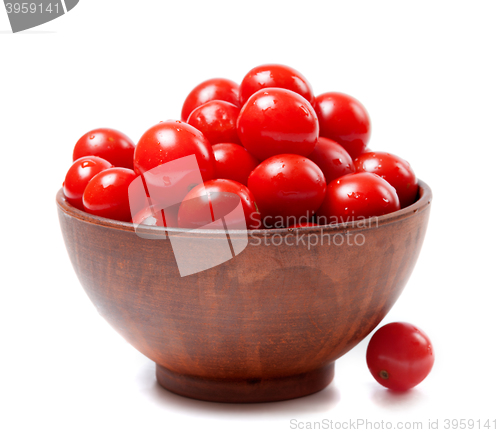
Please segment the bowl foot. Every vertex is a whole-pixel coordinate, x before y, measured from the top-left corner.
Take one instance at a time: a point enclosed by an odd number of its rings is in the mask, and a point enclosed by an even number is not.
[[[301,397],[323,390],[332,381],[334,374],[334,362],[323,368],[294,376],[266,379],[245,379],[225,380],[178,374],[156,364],[156,375],[158,383],[167,390],[183,396],[206,401],[234,403],[244,403],[267,402],[285,400]]]

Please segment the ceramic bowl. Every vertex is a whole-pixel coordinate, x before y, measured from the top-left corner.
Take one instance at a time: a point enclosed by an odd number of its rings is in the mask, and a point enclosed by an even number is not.
[[[76,209],[65,200],[62,190],[57,193],[58,215],[67,250],[79,280],[100,314],[135,348],[156,363],[157,380],[164,388],[181,395],[197,399],[222,402],[258,402],[284,400],[304,396],[321,390],[333,380],[334,361],[350,350],[370,333],[391,309],[411,275],[423,242],[430,212],[431,189],[420,181],[419,200],[412,205],[395,213],[367,220],[355,226],[339,226],[249,231],[247,246],[235,257],[217,266],[181,278],[169,233],[162,239],[146,239],[137,235],[132,224],[97,217]],[[203,254],[209,261],[226,251],[229,236],[233,242],[244,241],[245,232],[220,232],[216,230],[185,234],[183,254]],[[145,228],[154,238],[162,228]]]

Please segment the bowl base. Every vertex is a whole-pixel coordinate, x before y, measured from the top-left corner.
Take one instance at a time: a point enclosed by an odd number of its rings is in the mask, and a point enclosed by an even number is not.
[[[330,384],[334,375],[334,362],[323,368],[294,376],[265,379],[222,380],[218,379],[197,377],[175,373],[160,365],[156,364],[156,375],[158,383],[167,390],[183,396],[195,399],[215,402],[236,403],[249,403],[266,402],[286,400],[305,396],[320,391]]]

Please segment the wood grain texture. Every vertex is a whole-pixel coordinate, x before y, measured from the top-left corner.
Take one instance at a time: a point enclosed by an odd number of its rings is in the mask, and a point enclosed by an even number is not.
[[[352,348],[370,333],[390,310],[408,281],[421,249],[428,221],[432,195],[429,187],[420,181],[420,199],[409,208],[378,218],[377,226],[362,228],[318,227],[253,231],[246,249],[230,261],[196,274],[180,277],[170,240],[144,239],[135,234],[133,225],[92,216],[76,209],[66,202],[61,190],[57,195],[58,214],[68,253],[79,280],[101,315],[132,345],[157,364],[157,377],[160,384],[178,394],[205,400],[227,402],[256,402],[281,400],[303,396],[323,389],[333,379],[333,362]],[[200,238],[222,240],[226,233],[200,233]],[[363,235],[364,243],[360,247],[354,244],[355,234]],[[307,245],[307,236],[312,244],[317,236],[317,246]],[[285,234],[291,246],[283,242]],[[350,235],[352,246],[346,243]]]

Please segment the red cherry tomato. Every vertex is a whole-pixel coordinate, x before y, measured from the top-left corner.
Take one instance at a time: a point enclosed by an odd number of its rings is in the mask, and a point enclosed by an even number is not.
[[[149,206],[136,214],[131,222],[135,222],[137,224],[141,224],[149,226],[164,227],[173,228],[177,227],[178,210],[179,210],[180,203],[153,213],[152,214]]]
[[[181,120],[186,121],[193,110],[206,102],[213,100],[219,100],[226,101],[240,107],[239,96],[239,85],[236,83],[230,80],[222,78],[212,78],[201,83],[192,90],[187,97],[183,105],[181,115]]]
[[[323,172],[325,176],[327,184],[336,179],[342,176],[354,172],[354,165],[352,159],[346,150],[340,145],[332,140],[320,136],[316,145],[312,153],[307,157],[317,164]]]
[[[379,216],[400,210],[400,205],[399,200],[395,189],[388,182],[377,175],[370,173],[352,173],[335,180],[328,185],[325,199],[318,212],[317,220],[320,225],[331,224],[345,223],[375,216]]]
[[[305,157],[292,154],[284,154],[271,157],[260,164],[250,175],[248,181],[248,186],[256,198],[257,205],[261,214],[264,227],[286,227],[308,221],[321,204],[325,196],[326,184],[325,177],[317,165]]]
[[[234,199],[235,195],[239,197],[243,210],[245,219],[244,223],[248,229],[256,229],[260,227],[260,215],[256,208],[254,196],[247,187],[235,181],[224,179],[215,179],[196,186],[187,195],[180,206],[178,216],[178,226],[182,228],[200,228],[207,224],[226,216],[236,207]],[[232,223],[238,222],[233,218]],[[231,193],[230,195],[223,193]]]
[[[216,177],[220,179],[228,179],[236,181],[246,186],[250,173],[259,165],[259,161],[244,148],[242,146],[232,143],[219,143],[212,147],[215,159]]]
[[[129,204],[128,191],[129,185],[137,176],[134,171],[129,169],[116,167],[103,170],[92,178],[86,187],[83,196],[83,204],[86,212],[99,216],[111,219],[127,222],[131,220],[131,213]]]
[[[136,214],[131,221],[136,223],[134,224],[142,224],[148,226],[164,227],[167,225],[163,215],[162,211],[158,211],[152,214],[149,206]]]
[[[193,110],[189,116],[187,122],[188,123],[203,133],[212,145],[225,142],[236,143],[240,143],[237,132],[236,127],[237,120],[240,110],[237,106],[225,101],[214,100],[206,103]]]
[[[304,76],[293,68],[284,65],[274,64],[266,64],[254,68],[246,74],[240,86],[240,102],[242,106],[247,101],[249,97],[262,88],[269,88],[274,87],[287,89],[296,92],[302,96],[312,104],[314,99],[312,87]]]
[[[238,133],[242,144],[248,151],[260,160],[264,160],[272,156],[280,154],[295,154],[306,156],[312,152],[318,139],[319,127],[317,117],[310,103],[304,98],[296,93],[289,90],[277,88],[270,88],[260,90],[251,96],[241,110],[237,123]]]
[[[136,174],[142,174],[160,165],[173,160],[194,154],[204,181],[214,178],[215,168],[215,162],[211,145],[201,132],[190,125],[186,123],[178,121],[166,121],[158,124],[146,131],[139,141],[134,156],[134,165]]]
[[[113,167],[111,163],[99,157],[93,156],[81,157],[75,161],[67,172],[63,186],[64,194],[68,202],[77,208],[83,210],[83,206],[82,199],[85,188],[90,180],[98,173],[106,169]]]
[[[394,322],[379,328],[372,337],[368,345],[366,357],[369,370],[375,379],[382,385],[397,392],[407,390],[417,385],[424,380],[431,371],[434,361],[434,351],[430,339],[422,330],[408,323],[400,322]]]
[[[119,131],[107,128],[99,128],[91,131],[82,136],[75,145],[73,153],[73,161],[85,156],[97,156],[102,158],[109,162],[116,167],[123,167],[133,169],[133,158],[135,146],[131,139]]]
[[[351,96],[342,93],[332,92],[316,96],[315,107],[320,126],[320,135],[331,139],[343,146],[354,159],[361,154],[368,143],[371,131],[370,120],[367,112],[361,103]]]
[[[389,153],[379,152],[372,152],[370,153],[365,153],[358,157],[354,162],[355,168],[357,172],[366,172],[375,173],[386,180],[396,189],[400,202],[402,208],[406,207],[412,204],[416,201],[418,192],[418,181],[409,163],[398,156]]]

